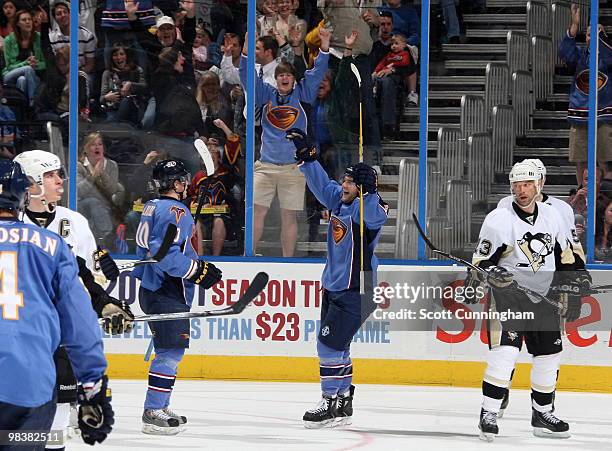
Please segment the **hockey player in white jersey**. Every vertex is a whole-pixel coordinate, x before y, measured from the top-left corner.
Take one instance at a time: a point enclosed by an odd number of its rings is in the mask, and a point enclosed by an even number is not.
[[[574,255],[577,273],[575,273],[586,293],[592,282],[591,276],[586,269],[585,264],[586,260],[583,248],[576,232],[574,211],[568,203],[556,197],[547,194],[543,192],[546,181],[547,170],[541,159],[525,159],[521,163],[530,163],[534,165],[539,172],[540,177],[539,184],[539,194],[536,198],[536,201],[545,203],[556,209],[562,220],[562,229],[567,234],[567,238],[572,248]],[[497,208],[512,208],[512,204],[514,200],[514,196],[512,194],[501,199],[498,203]],[[509,403],[509,392],[512,382],[512,377],[510,383],[503,400],[498,417],[502,418]]]
[[[40,150],[25,151],[14,158],[19,163],[25,173],[34,183],[29,189],[29,202],[24,212],[23,221],[45,228],[58,234],[65,240],[78,260],[79,275],[91,297],[94,309],[100,318],[105,318],[103,328],[107,333],[116,334],[127,332],[133,327],[132,314],[128,306],[107,294],[103,287],[96,282],[96,275],[101,278],[100,271],[108,279],[114,280],[119,274],[117,267],[107,251],[98,249],[86,218],[76,211],[56,205],[62,197],[65,174],[58,157],[52,153]],[[77,386],[71,363],[64,348],[60,346],[54,356],[57,378],[57,407],[52,430],[66,430],[69,422],[71,403],[76,403]],[[63,449],[63,444],[47,445],[47,449]]]
[[[552,414],[552,405],[560,362],[562,346],[560,328],[560,312],[567,321],[573,321],[580,316],[581,301],[575,290],[577,285],[574,256],[564,233],[559,213],[549,205],[535,201],[539,193],[540,174],[532,164],[522,162],[514,165],[510,174],[510,183],[514,201],[509,208],[498,208],[487,215],[481,229],[478,246],[473,255],[473,263],[489,273],[486,282],[492,287],[490,311],[523,313],[523,315],[508,315],[507,320],[491,320],[488,325],[489,351],[487,355],[487,365],[482,386],[483,400],[479,425],[481,439],[491,441],[498,433],[497,417],[523,342],[533,357],[531,376],[532,394],[532,425],[535,436],[569,437],[569,425]],[[565,307],[561,311],[546,302],[536,303],[521,292],[513,288],[513,281],[557,301]],[[483,279],[478,272],[470,272],[469,278]]]

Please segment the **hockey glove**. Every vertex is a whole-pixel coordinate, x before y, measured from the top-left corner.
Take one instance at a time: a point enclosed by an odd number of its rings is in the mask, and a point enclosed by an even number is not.
[[[358,163],[348,167],[346,171],[346,175],[352,176],[354,184],[363,186],[363,190],[368,193],[373,194],[377,191],[377,174],[375,170],[371,167],[364,163]]]
[[[132,329],[134,325],[133,322],[134,316],[129,307],[126,303],[110,296],[105,300],[109,301],[103,306],[100,317],[104,320],[102,326],[105,332],[113,335],[125,333],[129,333]]]
[[[196,260],[196,268],[193,270],[191,275],[186,278],[194,283],[199,285],[206,289],[210,288],[220,280],[222,276],[222,271],[213,264],[202,260]]]
[[[581,289],[580,294],[583,296],[587,296],[591,294],[592,277],[588,271],[584,270],[580,270],[576,272],[575,283],[579,285]]]
[[[95,262],[97,262],[102,272],[107,280],[112,281],[116,280],[120,273],[118,268],[116,264],[110,255],[107,249],[103,249],[98,246],[98,250],[94,253],[93,257]]]
[[[555,286],[551,290],[552,294],[554,295],[561,305],[560,315],[564,317],[568,323],[576,320],[580,317],[582,304],[581,301],[581,286],[574,282]]]
[[[114,423],[114,413],[111,404],[112,397],[111,391],[108,387],[108,379],[106,375],[93,384],[93,382],[85,383],[78,387],[78,397],[79,401],[78,422],[83,441],[89,445],[93,445],[97,442],[102,443],[110,432]]]
[[[500,289],[508,288],[513,282],[513,274],[508,271],[504,268],[499,266],[491,266],[486,269],[488,274],[487,281],[492,287]]]
[[[299,163],[313,161],[317,160],[318,154],[316,147],[311,144],[306,134],[301,130],[297,128],[292,128],[286,132],[286,138],[292,141],[296,149],[295,156],[295,160]]]
[[[479,303],[480,299],[477,295],[477,288],[483,285],[478,277],[472,270],[468,270],[467,276],[464,282],[464,298],[465,296],[464,304],[474,304]],[[468,297],[468,293],[470,294]]]

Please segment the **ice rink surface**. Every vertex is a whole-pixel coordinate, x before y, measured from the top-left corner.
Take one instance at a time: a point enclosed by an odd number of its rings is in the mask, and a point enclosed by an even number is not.
[[[570,422],[571,439],[543,439],[532,436],[529,390],[512,390],[509,407],[503,419],[499,420],[500,434],[493,444],[478,440],[477,425],[481,399],[480,389],[373,385],[358,385],[355,393],[353,425],[346,428],[311,430],[304,429],[301,419],[304,411],[314,406],[320,397],[319,384],[204,381],[177,380],[170,408],[188,418],[187,430],[176,436],[152,436],[141,433],[142,405],[146,388],[146,381],[111,380],[116,423],[113,432],[104,443],[93,448],[76,438],[68,441],[67,450],[161,451],[166,450],[299,450],[312,451],[335,450],[466,450],[483,449],[506,450],[522,448],[526,450],[612,450],[612,395],[575,392],[558,392],[555,411],[561,419]]]

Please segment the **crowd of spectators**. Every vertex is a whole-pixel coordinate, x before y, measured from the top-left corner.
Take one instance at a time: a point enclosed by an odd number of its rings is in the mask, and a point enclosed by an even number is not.
[[[212,244],[194,243],[199,251],[217,254],[243,252],[245,177],[246,97],[244,80],[240,78],[241,53],[246,53],[246,5],[228,0],[205,2],[166,0],[108,0],[101,2],[81,1],[79,30],[80,116],[79,210],[95,224],[96,239],[111,247],[118,231],[129,243],[140,205],[151,195],[144,181],[154,160],[169,156],[182,159],[194,177],[190,201],[193,212],[202,204],[198,222],[199,237]],[[399,116],[405,105],[418,106],[417,70],[420,35],[419,11],[413,6],[397,0],[359,2],[354,0],[261,0],[257,2],[256,66],[258,85],[254,98],[261,100],[262,91],[270,93],[266,101],[256,102],[256,157],[254,179],[254,241],[257,245],[266,225],[277,232],[273,241],[282,245],[278,251],[256,248],[256,252],[294,256],[299,231],[298,218],[310,218],[309,240],[316,240],[322,209],[305,189],[302,175],[294,164],[293,151],[283,133],[298,125],[309,133],[329,174],[337,178],[356,157],[359,138],[359,102],[363,108],[364,158],[371,165],[382,167],[382,141],[398,137]],[[32,57],[19,49],[11,51],[22,63],[5,67],[9,82],[22,89],[36,113],[58,122],[66,117],[68,61],[63,56],[69,45],[70,5],[57,0],[49,8],[48,40],[32,32]],[[192,143],[198,136],[208,144],[220,174],[206,175]],[[46,69],[54,73],[43,102],[37,103],[39,70]],[[6,0],[5,15],[13,17],[5,26],[17,25],[20,7]],[[357,66],[362,79],[360,95],[354,95],[359,88],[349,65]],[[323,67],[314,68],[321,52],[327,59]],[[297,90],[301,93],[294,106],[289,100]],[[52,61],[41,56],[47,44]],[[271,129],[277,134],[277,141],[266,139]],[[268,164],[274,172],[260,169]],[[0,17],[0,34],[5,29]]]

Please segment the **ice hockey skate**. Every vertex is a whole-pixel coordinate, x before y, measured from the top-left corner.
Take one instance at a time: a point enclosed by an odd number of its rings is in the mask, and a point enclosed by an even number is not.
[[[335,416],[336,415],[334,422],[336,427],[340,426],[344,426],[351,425],[352,423],[353,408],[352,404],[355,388],[352,384],[348,393],[347,392],[344,396],[340,395],[338,397]]]
[[[323,395],[323,396],[317,405],[312,409],[305,412],[303,419],[305,427],[314,429],[334,426],[334,415],[338,398]]]
[[[164,408],[163,411],[172,418],[174,418],[178,420],[181,426],[187,423],[187,417],[182,415],[179,415],[174,412],[168,408]]]
[[[495,436],[499,433],[499,429],[497,424],[497,420],[498,416],[497,413],[488,411],[481,409],[481,412],[479,426],[480,433],[479,438],[484,441],[491,442],[494,440]]]
[[[164,409],[145,409],[142,418],[143,423],[142,432],[146,434],[157,435],[175,435],[182,431],[179,420],[170,416],[170,415],[166,413]]]
[[[532,409],[532,418],[531,423],[533,427],[533,434],[538,437],[553,438],[568,438],[572,435],[569,432],[569,424],[561,420],[554,415],[552,411],[542,412]]]

